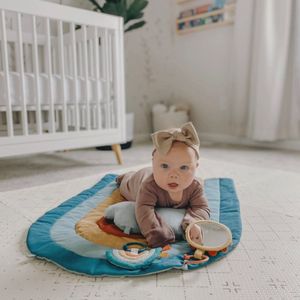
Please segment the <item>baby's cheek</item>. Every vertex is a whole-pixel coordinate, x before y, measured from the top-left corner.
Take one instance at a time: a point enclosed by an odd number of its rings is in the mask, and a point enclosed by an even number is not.
[[[186,184],[190,184],[192,181],[194,177],[194,174],[187,174],[184,178],[185,185]]]
[[[162,173],[164,172],[158,172],[156,175],[156,183],[160,186],[164,185],[166,181],[166,177],[165,179],[166,176]]]

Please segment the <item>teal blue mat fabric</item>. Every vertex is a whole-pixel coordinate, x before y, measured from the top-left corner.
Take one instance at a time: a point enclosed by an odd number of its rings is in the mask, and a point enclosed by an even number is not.
[[[171,245],[168,258],[156,258],[148,269],[140,270],[127,270],[113,265],[107,261],[105,254],[107,250],[113,250],[113,248],[107,247],[92,243],[78,235],[75,230],[75,226],[78,221],[90,211],[109,196],[119,186],[115,182],[115,178],[119,175],[108,174],[99,182],[93,187],[66,201],[56,208],[48,212],[32,224],[28,232],[27,241],[27,245],[30,252],[40,258],[49,260],[59,265],[68,271],[92,276],[140,276],[165,271],[174,268],[179,268],[185,270],[193,269],[202,267],[224,256],[236,246],[240,241],[242,230],[239,202],[232,179],[216,178],[205,180],[204,187],[206,195],[208,199],[211,210],[211,220],[222,223],[229,227],[232,233],[233,239],[233,246],[229,246],[227,253],[220,252],[214,257],[210,257],[208,262],[200,264],[184,264],[183,254],[193,254],[189,245],[185,240]]]

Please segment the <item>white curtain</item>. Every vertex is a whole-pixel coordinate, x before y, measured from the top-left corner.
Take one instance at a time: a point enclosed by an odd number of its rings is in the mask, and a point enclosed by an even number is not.
[[[237,0],[236,15],[234,34],[233,57],[232,63],[233,71],[232,93],[230,97],[230,133],[260,141],[274,141],[282,139],[300,139],[300,116],[300,59],[300,0]]]

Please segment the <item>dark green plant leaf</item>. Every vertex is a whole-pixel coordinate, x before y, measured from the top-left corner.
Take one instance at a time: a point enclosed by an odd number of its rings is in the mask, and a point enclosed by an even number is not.
[[[139,19],[143,17],[144,15],[144,13],[140,12],[135,15],[134,18],[128,18],[128,11],[127,13],[127,18],[125,22],[123,23],[125,24],[132,20],[137,19]]]
[[[132,20],[141,18],[145,15],[142,11],[148,4],[148,0],[133,0],[133,2],[127,6],[127,0],[105,0],[105,4],[101,7],[96,0],[88,0],[95,5],[94,11],[100,11],[107,14],[124,17],[124,24]],[[128,27],[125,32],[142,27],[147,22],[142,21],[134,24]],[[77,29],[80,29],[79,25]]]
[[[114,15],[116,16],[120,16],[124,18],[125,21],[126,19],[127,14],[126,11],[126,1],[122,0],[122,1],[118,3],[106,2],[102,8],[102,12],[108,14]]]
[[[129,7],[127,11],[127,18],[125,19],[125,23],[129,22],[131,20],[138,19],[143,17],[143,13],[140,12],[148,5],[148,1],[144,0],[135,0]]]
[[[140,28],[141,27],[145,24],[147,23],[145,21],[141,21],[139,22],[138,22],[128,27],[125,31],[126,32],[130,31],[134,29]]]

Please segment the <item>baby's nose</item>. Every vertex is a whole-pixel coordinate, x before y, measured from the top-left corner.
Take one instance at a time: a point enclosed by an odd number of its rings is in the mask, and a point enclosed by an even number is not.
[[[171,178],[177,178],[178,176],[178,174],[174,172],[173,171],[170,175]]]

